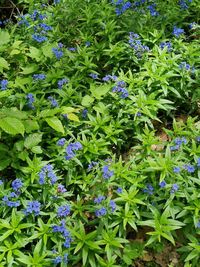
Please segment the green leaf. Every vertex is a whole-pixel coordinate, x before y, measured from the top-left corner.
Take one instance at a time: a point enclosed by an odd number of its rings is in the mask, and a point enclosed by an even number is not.
[[[1,237],[0,235],[0,242],[2,242],[4,240],[14,232],[14,230],[10,230],[6,231]]]
[[[41,148],[41,146],[36,146],[32,147],[31,151],[36,154],[41,154],[43,152]]]
[[[108,92],[110,91],[110,85],[105,84],[105,85],[98,86],[98,87],[95,85],[91,85],[91,86],[90,90],[93,96],[97,99],[101,99],[102,97],[103,96]]]
[[[79,117],[73,113],[69,113],[68,115],[67,113],[67,118],[70,120],[74,121],[79,122]]]
[[[34,59],[36,59],[36,60],[38,63],[41,59],[41,51],[35,47],[30,46],[32,47],[29,48],[30,52],[31,53],[27,54],[28,56]]]
[[[10,39],[10,36],[8,32],[3,30],[0,30],[0,46],[5,44],[9,43]]]
[[[88,107],[89,106],[94,102],[94,98],[88,95],[87,95],[83,97],[82,102],[81,101],[82,106]]]
[[[23,68],[22,66],[22,70],[24,70],[20,73],[27,75],[25,74],[30,74],[36,72],[38,69],[38,65],[33,64],[27,67],[25,67]]]
[[[39,124],[37,123],[38,122],[30,119],[28,120],[23,121],[23,123],[25,127],[25,131],[28,133],[29,133],[31,132],[39,129]]]
[[[32,133],[34,134],[30,134],[25,140],[24,145],[27,149],[33,148],[33,147],[38,145],[42,140],[42,134],[40,133]]]
[[[25,132],[24,126],[21,121],[15,118],[9,117],[4,118],[0,119],[0,128],[2,128],[2,130],[9,134],[13,135],[20,134],[24,135],[24,130]]]
[[[64,134],[65,132],[65,131],[61,122],[57,117],[53,117],[49,118],[46,118],[45,120],[48,124],[48,125],[58,132],[60,132]]]
[[[4,58],[0,57],[0,68],[3,69],[9,69],[9,64],[8,63]]]

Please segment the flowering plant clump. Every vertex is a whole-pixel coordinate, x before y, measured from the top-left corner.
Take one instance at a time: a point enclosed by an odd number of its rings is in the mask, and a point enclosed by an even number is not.
[[[38,267],[51,267],[82,266],[86,267],[169,266],[199,267],[200,259],[199,237],[200,233],[200,113],[199,66],[200,29],[198,16],[200,9],[198,0],[169,1],[125,0],[72,0],[36,1],[18,0],[14,1],[2,1],[0,11],[2,18],[0,22],[0,266],[19,267],[27,266]]]

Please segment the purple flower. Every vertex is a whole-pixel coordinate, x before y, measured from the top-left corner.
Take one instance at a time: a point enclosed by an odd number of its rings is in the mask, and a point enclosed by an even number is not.
[[[24,212],[26,216],[27,215],[31,214],[38,215],[40,214],[40,206],[41,206],[40,202],[36,201],[29,201],[26,208]]]
[[[62,145],[63,147],[66,141],[66,139],[64,138],[62,138],[57,141],[57,145],[62,147]]]
[[[144,193],[149,193],[147,194],[152,195],[154,191],[154,189],[152,185],[151,184],[147,184],[146,188],[144,189],[143,190]]]
[[[179,66],[180,69],[184,69],[188,71],[189,69],[190,71],[191,66],[187,63],[185,62],[181,62],[179,65]]]
[[[173,31],[173,35],[177,37],[178,37],[183,34],[184,34],[184,30],[175,26],[174,25]]]
[[[170,146],[170,150],[172,151],[176,151],[179,150],[180,146],[181,145],[173,145],[175,146]]]
[[[184,168],[190,173],[196,172],[195,171],[195,167],[193,165],[187,164],[189,165],[185,165]]]
[[[64,206],[60,206],[57,211],[57,216],[60,217],[65,217],[70,214],[70,206],[68,205],[62,205]]]
[[[95,215],[98,217],[99,217],[103,216],[107,214],[107,211],[105,207],[103,207],[95,211]]]
[[[87,117],[88,111],[89,110],[85,109],[82,111],[82,117],[85,118]]]
[[[167,47],[167,51],[170,52],[172,51],[172,46],[171,42],[161,42],[160,44],[160,48],[163,49],[166,47]]]
[[[113,75],[107,75],[101,79],[105,82],[107,82],[111,80],[112,81],[116,81],[117,80],[117,76]]]
[[[68,50],[72,52],[75,52],[77,49],[74,47],[68,47]]]
[[[200,158],[198,158],[197,161],[197,166],[199,169],[200,165]]]
[[[0,83],[1,89],[2,91],[6,90],[8,85],[8,80],[4,79],[3,80],[2,79]]]
[[[98,197],[94,199],[94,203],[99,204],[104,200],[105,200],[105,196],[98,196]]]
[[[46,178],[50,178],[50,182],[52,185],[56,183],[57,179],[57,177],[54,172],[53,170],[53,166],[49,164],[48,164],[44,166],[39,173],[39,184],[41,185],[46,183]]]
[[[97,162],[93,161],[88,165],[88,169],[89,171],[99,163]]]
[[[53,258],[53,263],[56,264],[58,264],[62,262],[62,257],[61,256],[57,256],[54,260]]]
[[[104,165],[106,166],[103,166],[102,170],[103,174],[103,178],[106,179],[108,179],[113,176],[114,172],[114,171],[109,170],[109,166],[108,165]]]
[[[45,31],[48,31],[52,30],[52,27],[44,23],[40,23],[39,26],[41,28]]]
[[[16,179],[12,182],[12,187],[14,191],[18,191],[23,185],[22,181],[20,181],[22,180],[18,178]]]
[[[9,196],[11,198],[16,198],[18,196],[15,192],[11,192]]]
[[[166,182],[164,180],[160,182],[159,185],[162,189],[163,188],[166,186]]]

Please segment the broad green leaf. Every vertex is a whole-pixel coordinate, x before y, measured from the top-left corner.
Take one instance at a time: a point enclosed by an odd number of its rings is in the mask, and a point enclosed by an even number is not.
[[[74,121],[79,122],[79,117],[73,113],[69,113],[68,115],[67,113],[67,118],[70,120]]]
[[[81,101],[82,106],[88,107],[89,106],[94,102],[94,98],[88,95],[87,95],[83,97],[82,102]]]
[[[31,132],[39,129],[39,124],[37,123],[38,122],[30,119],[28,120],[23,121],[23,123],[25,127],[25,131],[28,133],[29,133]]]
[[[45,120],[48,124],[48,125],[58,132],[60,132],[64,134],[65,132],[65,131],[61,122],[57,117],[53,117],[49,118],[46,118]]]
[[[42,134],[40,133],[35,133],[31,134],[25,139],[24,146],[28,149],[32,148],[37,145],[42,141]]]
[[[8,63],[4,58],[0,57],[0,68],[3,69],[9,69],[9,64]]]
[[[92,94],[96,99],[100,99],[110,91],[110,86],[107,84],[99,86],[93,85],[92,84],[90,90]]]
[[[21,121],[15,118],[11,117],[5,117],[7,118],[0,119],[0,128],[7,133],[13,135],[20,134],[24,135],[24,130],[25,132],[24,126]]]
[[[6,231],[3,235],[0,236],[0,242],[2,242],[4,240],[14,232],[13,228],[12,230],[10,230]]]
[[[29,48],[30,52],[31,53],[27,54],[27,55],[32,58],[39,62],[41,59],[41,51],[35,47],[30,46],[32,47]]]
[[[41,154],[43,152],[41,148],[41,146],[35,146],[31,148],[31,151],[36,154]]]
[[[36,72],[38,69],[38,65],[33,64],[27,67],[22,67],[22,72],[20,73],[27,75],[25,74],[30,74]]]

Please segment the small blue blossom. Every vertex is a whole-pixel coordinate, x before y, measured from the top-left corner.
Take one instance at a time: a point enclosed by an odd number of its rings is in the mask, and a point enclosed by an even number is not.
[[[61,89],[62,89],[63,85],[64,85],[69,82],[68,81],[66,78],[64,78],[58,81],[58,88]]]
[[[188,63],[184,62],[181,62],[179,65],[180,70],[181,69],[184,69],[188,71],[189,69],[190,71],[191,67]]]
[[[11,192],[9,195],[10,198],[15,198],[19,196],[15,193],[15,192]]]
[[[123,81],[118,81],[116,86],[113,87],[112,92],[117,92],[121,93],[121,98],[127,98],[129,95],[128,91],[124,88],[126,85],[127,84]]]
[[[163,188],[166,186],[166,182],[164,180],[160,182],[159,185],[162,189]]]
[[[189,24],[189,28],[192,29],[194,29],[198,24],[194,22],[193,22]]]
[[[4,79],[0,81],[1,90],[3,91],[7,89],[8,84],[8,80]]]
[[[52,29],[52,27],[44,23],[40,23],[39,26],[41,28],[45,31],[51,31]]]
[[[109,166],[108,165],[104,165],[106,166],[103,166],[102,170],[103,174],[103,178],[106,179],[108,179],[113,176],[114,172],[114,171],[109,170]]]
[[[176,193],[174,192],[178,191],[179,187],[177,184],[173,184],[170,192],[172,193]]]
[[[111,199],[109,204],[111,208],[111,210],[113,213],[116,209],[116,203],[112,200]]]
[[[1,179],[0,182],[0,186],[3,185],[3,181]]]
[[[68,205],[62,205],[64,206],[60,206],[57,211],[57,216],[60,217],[65,217],[69,215],[70,213],[70,206]]]
[[[62,145],[63,147],[66,141],[66,139],[64,138],[62,138],[57,141],[57,145],[62,147]]]
[[[51,96],[49,96],[48,99],[51,103],[51,106],[54,107],[58,107],[58,103],[56,99]]]
[[[82,113],[82,117],[85,118],[87,117],[88,111],[86,108],[84,109],[83,109]]]
[[[14,191],[18,191],[23,185],[22,181],[20,181],[22,180],[18,178],[14,180],[11,185]]]
[[[171,42],[161,42],[160,44],[160,48],[163,49],[166,47],[168,52],[171,52],[172,50],[172,46]]]
[[[41,43],[46,41],[49,39],[45,36],[37,34],[33,34],[32,37],[32,39],[38,42],[39,43]]]
[[[173,170],[174,173],[179,173],[181,171],[180,167],[176,166],[178,167],[174,167]]]
[[[170,150],[172,151],[176,151],[180,149],[180,145],[173,145],[175,146],[170,146]]]
[[[189,165],[185,165],[184,168],[189,172],[187,173],[191,173],[195,172],[195,167],[193,165],[187,164]]]
[[[124,190],[120,187],[118,187],[116,191],[118,194],[121,194],[123,191]]]
[[[45,80],[46,79],[46,75],[44,74],[34,74],[33,77],[33,79],[37,81],[41,80]]]
[[[99,204],[104,200],[105,200],[105,196],[98,196],[98,197],[94,199],[94,203]]]
[[[93,79],[98,79],[98,74],[92,73],[88,75]]]
[[[29,201],[27,204],[27,206],[25,210],[24,211],[25,215],[33,214],[35,215],[39,215],[40,213],[40,209],[41,205],[40,202],[36,201]]]
[[[90,41],[86,41],[85,43],[86,47],[88,47],[92,44],[91,43]]]
[[[156,4],[154,3],[146,7],[149,9],[151,16],[158,16],[159,14],[156,10]]]
[[[57,256],[54,260],[53,258],[53,262],[54,264],[58,264],[62,262],[62,256]]]
[[[76,143],[71,143],[67,146],[66,150],[66,154],[65,159],[68,160],[74,157],[75,157],[75,155],[74,151],[76,151],[82,149],[82,146],[80,142],[74,142]]]
[[[72,47],[68,47],[68,50],[72,52],[75,52],[77,49],[78,48]]]
[[[200,228],[200,221],[199,221],[196,226],[196,228]]]
[[[117,76],[113,75],[107,75],[101,79],[105,82],[112,81],[116,81],[117,80]]]
[[[144,193],[149,193],[147,194],[152,195],[154,191],[154,187],[150,184],[147,184],[146,188],[144,189],[143,190]]]
[[[197,167],[200,168],[200,156],[197,160]]]
[[[89,171],[93,169],[92,168],[96,166],[98,163],[98,162],[93,161],[88,165],[88,169]]]
[[[196,139],[197,142],[200,142],[200,136],[197,136]]]
[[[187,144],[187,139],[185,137],[179,138],[179,137],[175,139],[174,142],[177,146],[178,145]]]
[[[177,37],[178,37],[183,34],[185,33],[184,30],[175,26],[174,25],[173,31],[173,35]]]
[[[28,105],[29,108],[34,109],[35,108],[33,104],[35,101],[35,99],[32,93],[28,93],[26,96],[26,98],[28,101],[27,105]]]
[[[50,180],[50,182],[52,185],[56,183],[57,179],[57,177],[54,172],[53,170],[53,166],[49,164],[48,164],[44,166],[39,173],[39,184],[41,185],[46,183],[46,178],[49,178]]]
[[[58,193],[63,193],[67,192],[66,188],[61,184],[58,184],[58,185],[57,189]]]
[[[107,213],[107,211],[105,207],[103,207],[95,211],[95,215],[98,217],[105,216]]]
[[[63,56],[64,55],[63,51],[62,51],[58,48],[52,48],[52,51],[58,60],[60,60]]]

